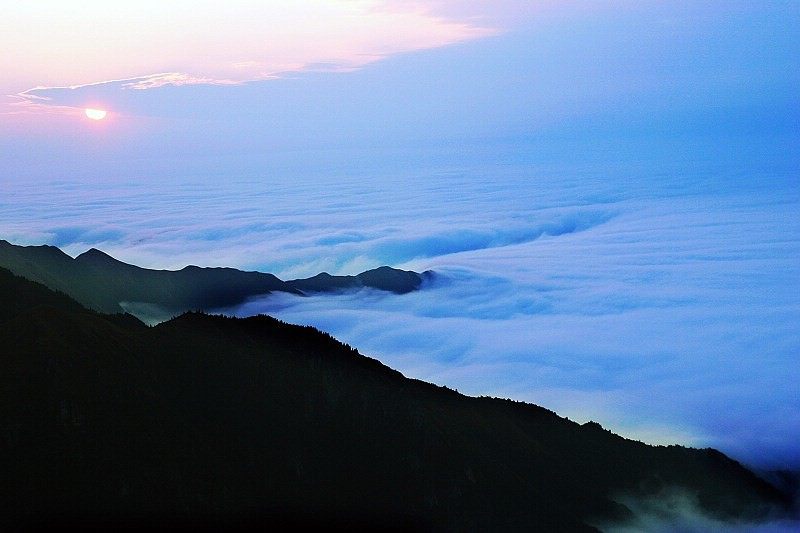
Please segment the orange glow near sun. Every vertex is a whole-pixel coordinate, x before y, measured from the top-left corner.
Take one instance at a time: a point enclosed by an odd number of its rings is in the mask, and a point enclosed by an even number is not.
[[[106,110],[90,108],[86,108],[84,111],[86,116],[90,119],[97,121],[104,119],[107,114]]]

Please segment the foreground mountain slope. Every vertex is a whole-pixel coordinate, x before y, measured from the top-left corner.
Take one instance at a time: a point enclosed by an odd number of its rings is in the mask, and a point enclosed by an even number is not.
[[[240,304],[250,297],[281,291],[300,295],[306,292],[328,292],[368,287],[401,294],[417,290],[429,273],[422,274],[384,267],[368,271],[356,276],[333,276],[321,274],[312,278],[284,282],[272,274],[242,271],[231,268],[205,268],[189,266],[177,271],[146,269],[120,261],[99,250],[93,248],[74,258],[53,246],[17,246],[0,239],[0,267],[69,295],[87,307],[106,313],[121,313],[129,303],[156,305],[163,309],[167,316],[190,310],[207,310],[227,307]]]
[[[130,317],[103,315],[83,309],[69,299],[0,269],[0,472],[0,529],[70,525],[101,527],[194,526],[251,528],[257,526],[458,530],[591,531],[594,520],[623,519],[628,510],[611,499],[615,494],[650,495],[676,486],[692,492],[705,511],[720,518],[757,518],[784,503],[779,492],[718,451],[650,446],[614,435],[593,424],[578,425],[538,406],[487,398],[474,398],[405,377],[313,328],[292,326],[264,316],[240,319],[189,313],[150,329]]]

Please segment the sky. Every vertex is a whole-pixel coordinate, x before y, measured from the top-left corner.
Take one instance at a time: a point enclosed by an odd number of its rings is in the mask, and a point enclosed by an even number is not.
[[[0,95],[0,141],[5,152],[4,167],[22,174],[59,167],[84,176],[93,172],[104,178],[126,156],[145,168],[143,159],[178,160],[199,155],[246,158],[255,167],[269,154],[322,149],[374,149],[408,145],[497,139],[575,140],[730,133],[792,135],[798,127],[797,2],[669,2],[595,1],[591,2],[306,0],[291,2],[227,2],[225,8],[202,2],[19,2],[7,7],[0,25]],[[85,120],[84,107],[106,108],[110,114],[100,124]]]
[[[0,32],[0,237],[18,244],[55,244],[74,256],[94,245],[125,261],[153,268],[180,268],[189,264],[257,269],[288,278],[327,272],[350,275],[382,264],[440,273],[423,291],[399,297],[370,292],[303,300],[279,295],[255,300],[227,313],[269,312],[285,320],[315,325],[407,374],[474,394],[498,395],[538,403],[578,421],[593,419],[622,434],[652,442],[712,445],[759,468],[800,467],[800,331],[800,31],[800,2],[471,1],[310,0],[293,2],[61,2],[15,3],[5,8]],[[108,111],[101,121],[87,118],[87,107]]]

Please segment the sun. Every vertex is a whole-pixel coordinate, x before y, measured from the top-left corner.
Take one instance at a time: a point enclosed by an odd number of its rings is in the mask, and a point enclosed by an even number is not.
[[[84,111],[86,116],[90,119],[97,121],[101,120],[105,118],[107,114],[106,110],[91,108],[86,108]]]

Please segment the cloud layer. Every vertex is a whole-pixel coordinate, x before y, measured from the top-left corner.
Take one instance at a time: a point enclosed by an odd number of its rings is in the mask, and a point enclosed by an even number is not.
[[[198,180],[174,179],[35,183],[9,182],[0,200],[0,235],[16,243],[55,243],[74,255],[94,245],[125,261],[156,268],[224,265],[269,271],[287,279],[320,273],[353,274],[382,264],[441,273],[424,291],[401,296],[370,292],[307,299],[277,294],[225,312],[243,314],[266,312],[291,322],[312,324],[413,377],[448,385],[467,393],[499,395],[541,404],[579,421],[594,419],[617,431],[651,442],[714,445],[744,461],[764,467],[800,466],[800,398],[797,393],[800,307],[800,204],[796,161],[759,160],[752,150],[738,160],[699,159],[620,162],[614,159],[584,165],[478,162],[455,156],[449,163],[409,169],[403,162],[377,169],[350,165],[347,172],[319,174],[307,168],[304,179],[266,167],[262,177]]]

